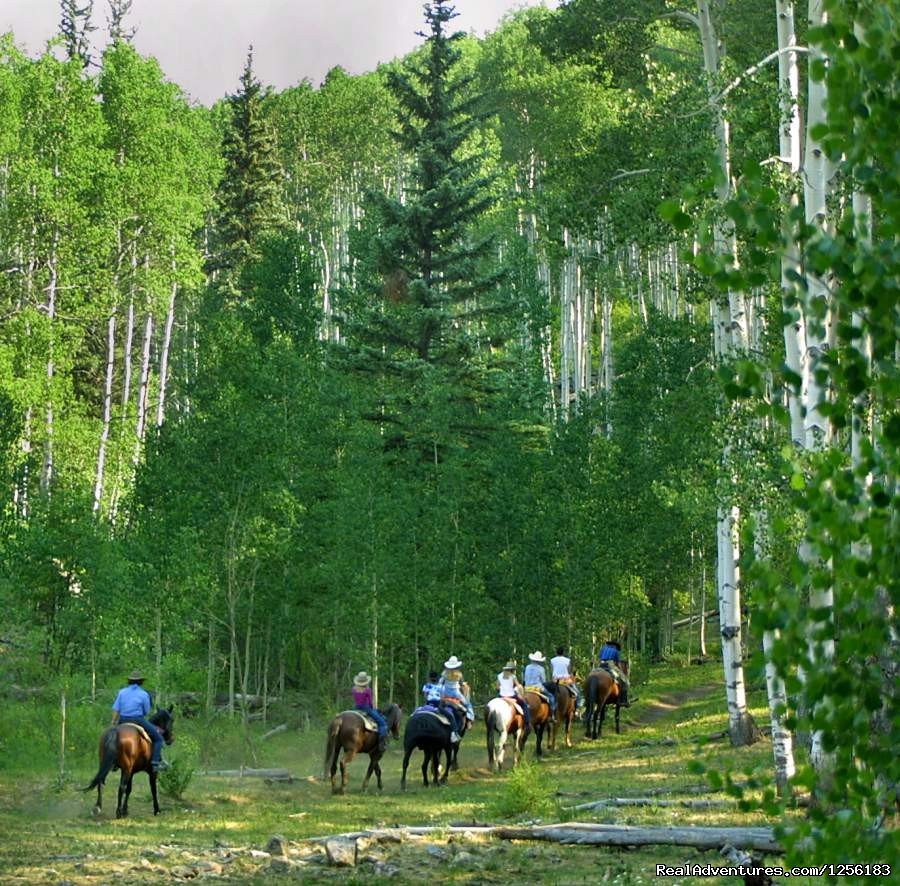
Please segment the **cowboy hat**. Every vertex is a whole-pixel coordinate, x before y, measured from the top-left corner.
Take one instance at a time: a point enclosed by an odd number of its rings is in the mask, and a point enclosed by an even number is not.
[[[367,686],[371,682],[371,678],[365,671],[361,671],[354,677],[353,681],[354,685],[359,686]]]
[[[140,670],[136,669],[131,672],[128,678],[128,683],[142,683],[145,679]]]
[[[462,666],[463,662],[454,655],[444,663],[444,668],[448,670],[452,670],[460,668]]]
[[[540,651],[536,651],[533,653],[529,654],[528,659],[533,662],[540,663],[546,662],[543,655]]]
[[[513,661],[509,661],[503,666],[502,670],[506,671],[507,670],[516,670],[516,663]]]

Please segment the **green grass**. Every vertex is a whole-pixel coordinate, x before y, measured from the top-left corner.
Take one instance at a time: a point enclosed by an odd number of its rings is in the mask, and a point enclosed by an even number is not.
[[[421,784],[420,754],[413,758],[407,794],[399,793],[401,751],[393,744],[386,757],[384,794],[359,792],[367,757],[351,764],[349,794],[336,798],[322,779],[324,728],[286,732],[257,744],[257,765],[287,767],[297,779],[292,784],[268,785],[258,779],[223,779],[194,774],[181,800],[161,796],[162,816],[153,818],[145,775],[136,778],[128,820],[114,819],[116,774],[109,777],[100,818],[91,816],[94,793],[79,793],[76,786],[87,784],[96,768],[94,747],[107,715],[98,710],[96,727],[85,747],[73,743],[66,783],[58,788],[51,740],[30,756],[21,747],[4,759],[0,781],[0,879],[3,883],[68,881],[79,884],[159,882],[181,864],[221,864],[234,849],[245,850],[223,865],[220,882],[271,883],[268,861],[251,858],[246,849],[263,849],[274,833],[291,840],[395,824],[444,825],[459,822],[542,820],[614,821],[619,823],[736,825],[771,824],[761,812],[650,807],[572,813],[561,807],[607,796],[639,796],[664,787],[674,799],[704,780],[689,770],[692,759],[708,767],[763,774],[771,770],[771,748],[767,740],[749,748],[732,749],[726,740],[703,744],[697,740],[726,726],[720,665],[651,669],[649,682],[636,690],[641,699],[622,720],[644,718],[654,701],[709,686],[714,693],[684,702],[650,724],[613,733],[611,721],[599,743],[585,743],[578,728],[576,748],[554,752],[516,774],[489,774],[483,729],[478,725],[462,746],[460,771],[451,774],[449,787],[424,789]],[[680,848],[651,848],[635,851],[492,841],[473,843],[433,839],[432,855],[421,840],[369,852],[395,869],[393,882],[530,883],[667,882],[653,877],[655,863],[721,863],[716,855]],[[248,760],[240,733],[223,723],[214,734],[201,724],[183,719],[176,724],[185,754],[200,757],[208,768],[228,768]],[[373,863],[345,872],[312,863],[302,871],[302,880],[330,879],[342,882],[376,883],[385,878]],[[751,698],[758,722],[765,723],[764,698]],[[179,742],[168,753],[177,760]],[[680,880],[684,882],[728,882],[724,880]],[[634,744],[668,740],[675,744]]]

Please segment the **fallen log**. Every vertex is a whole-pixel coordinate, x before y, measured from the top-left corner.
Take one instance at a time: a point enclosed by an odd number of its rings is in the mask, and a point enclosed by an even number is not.
[[[730,800],[708,800],[686,799],[666,800],[653,797],[637,797],[635,798],[606,798],[571,806],[563,807],[568,811],[576,811],[616,807],[646,806],[659,807],[680,807],[692,809],[705,809],[734,807],[735,802]]]
[[[261,736],[260,740],[262,741],[266,740],[275,735],[284,732],[288,729],[287,723],[282,723],[267,732]]]
[[[197,774],[206,776],[238,778],[249,777],[257,777],[275,779],[292,779],[291,773],[286,769],[272,768],[274,769],[259,769],[242,767],[238,769],[224,770],[209,770],[198,772]]]
[[[768,853],[781,853],[782,849],[775,839],[772,828],[756,827],[649,827],[571,822],[549,825],[519,826],[416,826],[355,832],[307,838],[303,842],[323,843],[338,837],[348,839],[370,838],[376,841],[401,840],[406,837],[454,834],[522,841],[543,841],[564,844],[628,846],[653,845],[671,845],[720,850],[725,846]]]

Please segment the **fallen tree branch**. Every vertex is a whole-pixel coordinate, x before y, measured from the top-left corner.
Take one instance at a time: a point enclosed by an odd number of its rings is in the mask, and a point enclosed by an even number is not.
[[[638,797],[634,798],[605,798],[572,806],[562,807],[568,811],[575,811],[606,808],[611,807],[648,806],[661,807],[682,807],[692,809],[705,809],[734,807],[734,801],[728,800],[709,800],[687,799],[666,800],[653,797]]]
[[[286,769],[260,769],[241,767],[240,769],[224,770],[209,770],[196,773],[200,775],[219,777],[241,778],[246,777],[257,777],[275,779],[291,779],[293,775]]]
[[[261,736],[260,741],[263,741],[277,734],[287,731],[288,727],[287,723],[282,723],[267,732]]]
[[[688,846],[700,849],[720,849],[729,844],[735,848],[770,853],[779,853],[783,850],[775,839],[771,828],[755,827],[648,827],[571,822],[549,825],[525,826],[417,826],[355,832],[308,838],[300,842],[314,842],[321,843],[338,838],[351,839],[370,838],[376,841],[398,840],[407,837],[455,834],[477,837],[493,837],[506,840],[543,841],[564,844],[632,846],[649,845],[667,845]]]

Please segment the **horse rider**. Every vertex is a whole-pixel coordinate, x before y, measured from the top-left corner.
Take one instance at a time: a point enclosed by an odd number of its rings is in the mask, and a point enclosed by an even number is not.
[[[502,698],[510,698],[516,700],[522,709],[526,732],[530,730],[530,708],[524,696],[524,688],[515,675],[516,664],[512,661],[508,661],[503,667],[502,671],[497,675],[497,685],[498,695]]]
[[[574,694],[576,701],[576,706],[580,700],[576,679],[571,673],[571,659],[565,655],[565,650],[563,646],[557,646],[556,650],[556,654],[550,661],[552,681],[559,684],[563,684],[570,688]]]
[[[141,686],[145,679],[139,670],[135,670],[129,675],[127,686],[118,691],[112,707],[113,711],[111,725],[116,726],[120,724],[132,723],[144,728],[152,743],[151,765],[155,773],[169,768],[169,764],[162,760],[163,737],[157,728],[147,718],[153,707],[152,696]]]
[[[550,708],[551,716],[555,716],[556,710],[556,701],[555,688],[549,689],[544,666],[545,658],[539,650],[528,655],[529,662],[524,671],[523,682],[527,690],[534,690],[546,699]]]
[[[459,742],[463,724],[463,717],[474,723],[474,709],[471,702],[462,691],[463,680],[461,669],[463,662],[454,655],[444,662],[444,670],[440,680],[442,688],[442,701],[444,705],[444,710],[451,714],[455,725],[451,738],[452,743]]]
[[[442,695],[442,686],[440,682],[440,676],[437,671],[431,671],[428,676],[428,681],[424,684],[422,688],[425,704],[439,707]]]
[[[383,714],[374,707],[371,685],[371,678],[366,672],[362,671],[354,677],[352,693],[355,709],[369,716],[378,724],[378,749],[380,753],[384,753],[387,745],[388,729],[387,722]]]
[[[619,685],[621,701],[621,706],[630,707],[629,692],[629,680],[620,667],[621,659],[621,644],[615,640],[605,642],[599,653],[600,666],[609,671]]]

